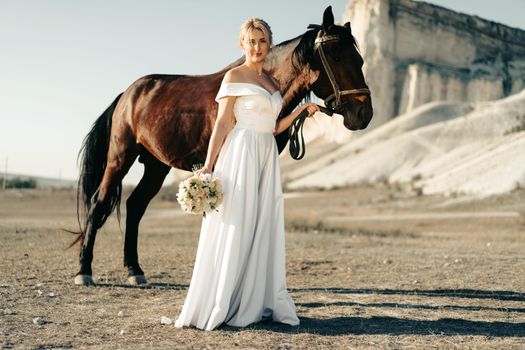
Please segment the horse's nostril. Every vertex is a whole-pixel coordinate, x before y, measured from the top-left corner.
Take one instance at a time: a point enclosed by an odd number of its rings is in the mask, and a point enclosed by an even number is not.
[[[363,106],[359,106],[357,111],[357,115],[359,119],[360,120],[362,121],[366,116],[366,111],[364,107]]]

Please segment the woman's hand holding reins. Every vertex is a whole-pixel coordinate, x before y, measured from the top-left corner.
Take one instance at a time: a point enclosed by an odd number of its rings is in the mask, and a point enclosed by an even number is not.
[[[302,110],[305,110],[305,108],[308,112],[308,117],[312,117],[316,112],[320,111],[319,107],[317,104],[313,103],[304,103],[306,104],[302,105]]]

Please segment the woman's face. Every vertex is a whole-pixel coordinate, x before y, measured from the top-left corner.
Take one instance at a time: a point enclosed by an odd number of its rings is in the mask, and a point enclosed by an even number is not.
[[[269,51],[270,46],[263,33],[261,29],[253,29],[243,43],[243,49],[245,50],[246,60],[254,63],[258,63],[263,62]]]

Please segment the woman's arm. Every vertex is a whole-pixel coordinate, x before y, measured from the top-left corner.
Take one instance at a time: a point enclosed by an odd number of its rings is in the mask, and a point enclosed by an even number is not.
[[[314,116],[315,112],[319,111],[319,107],[313,103],[306,103],[287,116],[280,119],[276,121],[276,126],[273,132],[274,136],[279,134],[285,130],[290,126],[294,119],[298,117],[301,112],[305,109],[307,109],[309,114],[308,117]]]
[[[231,130],[234,123],[233,107],[235,102],[236,96],[227,96],[219,99],[218,113],[211,136],[208,148],[206,160],[204,166],[200,170],[196,171],[196,174],[205,173],[211,173],[223,143],[226,137]]]

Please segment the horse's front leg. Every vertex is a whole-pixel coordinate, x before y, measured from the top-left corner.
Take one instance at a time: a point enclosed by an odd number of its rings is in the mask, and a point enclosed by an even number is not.
[[[126,227],[124,247],[124,265],[128,270],[128,282],[135,285],[147,283],[144,273],[139,264],[137,248],[138,232],[138,227],[147,207],[151,200],[159,191],[165,178],[171,169],[170,167],[162,163],[149,154],[145,154],[140,157],[144,162],[144,174],[141,180],[128,199],[127,203]]]

